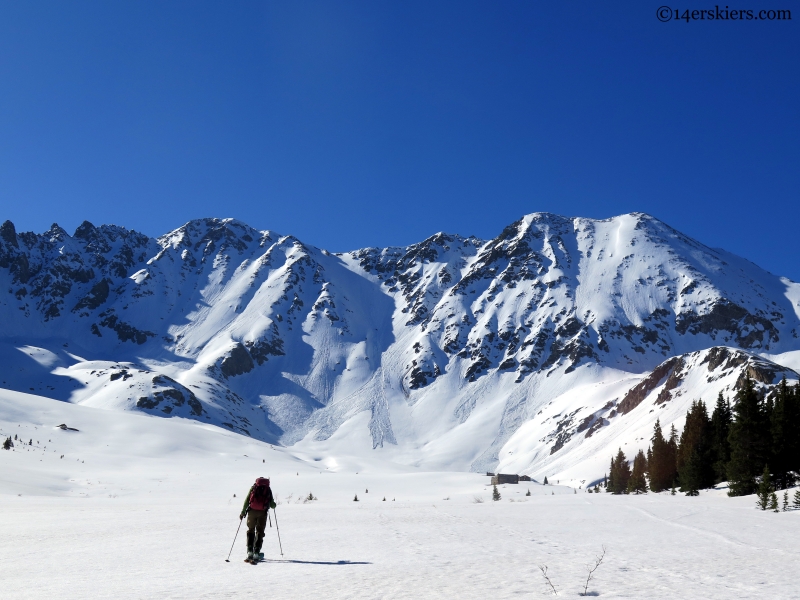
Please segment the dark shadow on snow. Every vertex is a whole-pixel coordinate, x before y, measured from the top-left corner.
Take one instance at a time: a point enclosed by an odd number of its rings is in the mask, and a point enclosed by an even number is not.
[[[363,565],[374,564],[370,562],[350,561],[342,560],[334,562],[326,561],[306,561],[300,560],[278,559],[265,559],[261,562],[276,563],[310,564],[317,565]]]

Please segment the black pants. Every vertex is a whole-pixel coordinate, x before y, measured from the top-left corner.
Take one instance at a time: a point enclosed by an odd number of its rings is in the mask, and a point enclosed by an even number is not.
[[[247,535],[247,548],[248,552],[255,552],[257,553],[261,551],[267,519],[267,511],[263,510],[259,511],[258,510],[248,509],[247,524],[248,528]]]

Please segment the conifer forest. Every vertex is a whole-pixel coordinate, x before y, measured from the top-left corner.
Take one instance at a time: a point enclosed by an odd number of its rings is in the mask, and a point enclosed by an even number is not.
[[[671,490],[673,494],[679,491],[689,496],[697,496],[700,491],[727,481],[729,496],[758,495],[759,508],[777,510],[777,492],[792,487],[800,477],[800,383],[791,387],[785,379],[768,391],[759,391],[747,376],[731,402],[720,393],[710,414],[704,400],[693,401],[687,413],[684,427],[679,436],[674,424],[666,434],[657,419],[646,455],[641,449],[630,461],[621,448],[611,460],[608,475],[604,482],[606,491],[615,494],[634,494]],[[800,508],[800,493],[796,493],[792,508]],[[788,491],[785,495],[784,510],[789,506]]]

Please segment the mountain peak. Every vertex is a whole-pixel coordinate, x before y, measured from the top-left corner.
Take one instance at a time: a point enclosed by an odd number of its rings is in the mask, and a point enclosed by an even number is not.
[[[4,282],[0,314],[5,329],[0,339],[17,353],[18,339],[56,355],[67,342],[77,355],[148,364],[120,374],[91,366],[41,374],[51,387],[65,375],[81,382],[74,401],[194,418],[253,436],[288,443],[310,438],[335,445],[339,429],[366,427],[369,448],[397,444],[421,461],[435,460],[422,449],[444,444],[449,468],[493,468],[517,431],[533,430],[527,468],[546,456],[558,461],[577,439],[601,439],[617,402],[645,378],[654,391],[682,365],[694,365],[651,411],[686,402],[702,368],[692,356],[712,348],[734,367],[740,352],[778,354],[800,350],[800,320],[794,306],[800,288],[732,255],[711,250],[643,212],[597,220],[542,212],[526,214],[489,241],[440,232],[410,246],[363,249],[334,256],[292,237],[254,229],[236,219],[194,219],[155,240],[120,227],[82,222],[71,239],[57,224],[44,234],[16,233],[13,222],[0,225],[0,277]],[[21,376],[13,383],[23,392],[33,386]],[[565,399],[569,390],[582,388],[579,398]],[[594,394],[605,385],[616,391]],[[149,396],[133,397],[134,388]]]
[[[16,230],[14,224],[10,220],[6,220],[0,227],[0,238],[8,244],[18,249],[18,244]]]

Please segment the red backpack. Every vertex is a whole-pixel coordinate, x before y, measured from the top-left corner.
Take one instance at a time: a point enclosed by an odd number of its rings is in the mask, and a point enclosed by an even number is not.
[[[270,482],[269,479],[263,478],[257,478],[251,492],[249,500],[249,506],[252,510],[256,510],[260,511],[268,508],[268,502],[270,486]]]

